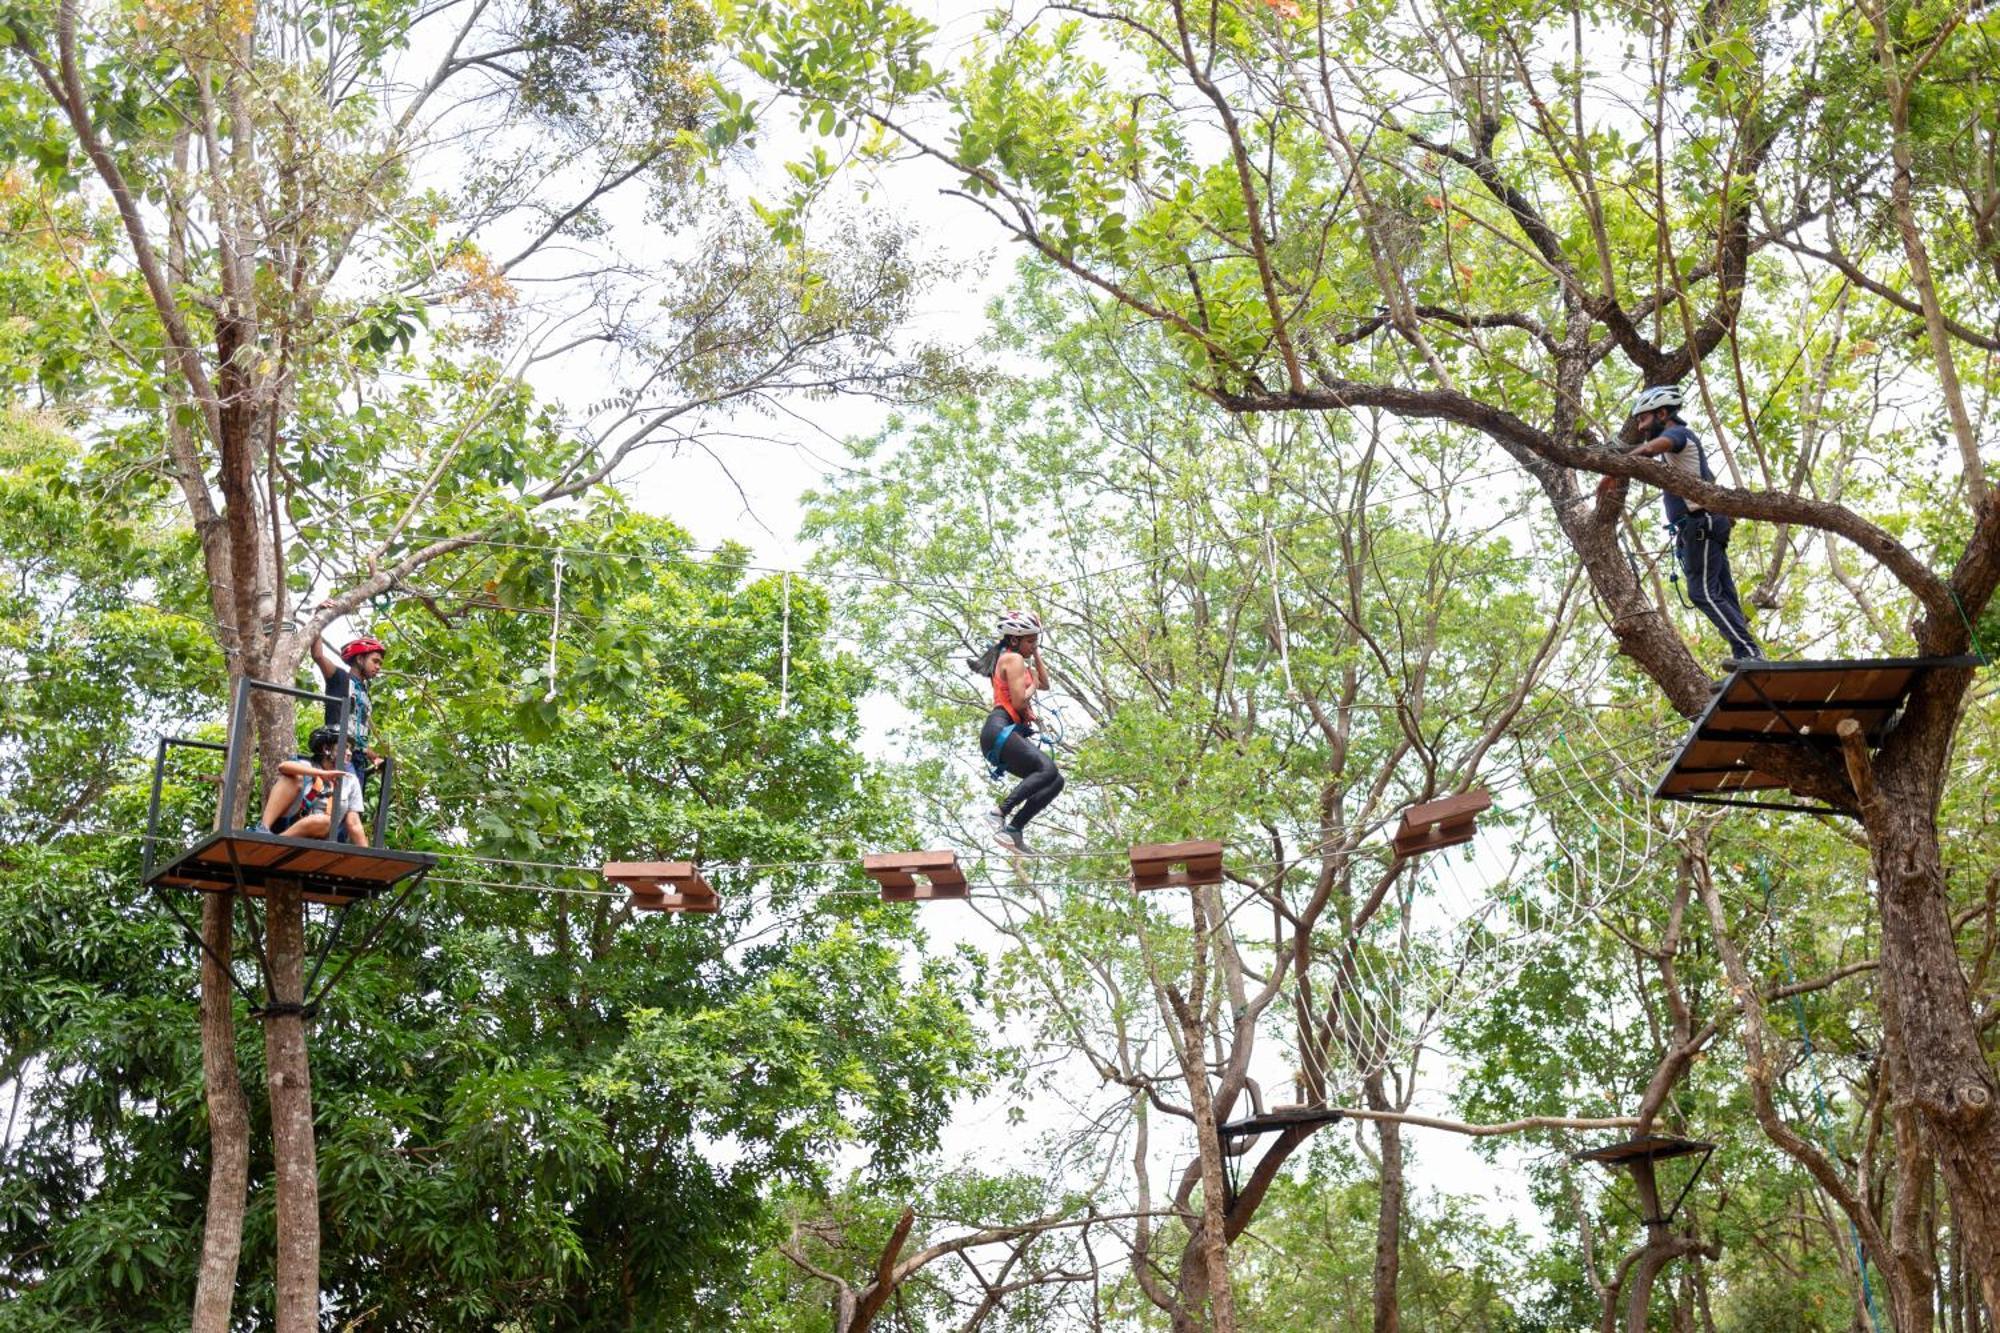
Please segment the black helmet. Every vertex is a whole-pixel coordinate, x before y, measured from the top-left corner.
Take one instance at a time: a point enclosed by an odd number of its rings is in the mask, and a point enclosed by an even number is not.
[[[340,731],[333,727],[324,725],[314,729],[309,735],[307,742],[308,752],[316,755],[323,750],[331,750],[340,740]]]

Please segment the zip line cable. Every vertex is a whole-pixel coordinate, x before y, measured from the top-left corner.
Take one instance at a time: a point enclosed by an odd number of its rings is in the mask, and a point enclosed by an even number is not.
[[[430,852],[443,861],[461,861],[496,867],[598,876],[602,865],[488,856],[446,846]],[[706,864],[702,873],[713,878],[783,871],[854,867],[856,856]],[[1296,869],[1313,858],[1334,851],[1344,839],[1331,839],[1299,848],[1283,861],[1257,860],[1236,863],[1231,868],[1239,873]],[[1119,859],[1129,855],[1129,846],[1106,846],[1035,854],[1035,864]],[[461,882],[528,892],[587,893],[620,897],[615,891],[579,889],[491,880],[449,880],[433,876],[439,882]],[[1351,858],[1386,847],[1389,840],[1380,834],[1394,816],[1384,816],[1367,835],[1339,854]],[[1129,874],[1118,874],[1095,878],[1062,877],[1045,881],[1030,881],[1036,887],[1129,883]],[[1628,747],[1608,744],[1604,749],[1576,754],[1572,748],[1572,763],[1577,766]],[[970,859],[970,869],[982,873],[1002,860],[996,855],[981,855]],[[1536,808],[1540,802],[1532,800],[1496,810],[1498,816],[1517,814]],[[82,831],[105,840],[130,838],[144,840],[146,834]],[[1634,759],[1612,765],[1612,772],[1628,771],[1641,761]],[[1525,779],[1518,779],[1488,790],[1507,790]],[[873,895],[874,890],[831,890],[827,893],[857,892]],[[156,841],[172,843],[176,840],[161,834]]]

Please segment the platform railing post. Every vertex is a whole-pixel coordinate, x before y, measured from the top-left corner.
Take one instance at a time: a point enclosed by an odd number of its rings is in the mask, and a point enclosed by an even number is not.
[[[222,798],[217,818],[217,829],[235,827],[232,822],[235,818],[243,738],[248,729],[249,699],[253,681],[247,676],[238,678],[231,714]]]
[[[395,759],[391,756],[385,756],[380,767],[375,811],[372,818],[371,841],[376,847],[385,846],[386,819],[389,799],[394,773]]]
[[[337,740],[334,752],[344,774],[353,773],[355,768],[354,757],[349,748],[349,728],[353,703],[352,691],[354,687],[350,682],[349,693],[340,703]],[[345,784],[344,777],[335,782],[329,808],[329,827],[326,835],[327,841],[338,841],[341,829],[342,805]]]
[[[143,856],[143,879],[150,881],[154,870],[158,823],[161,804],[165,762],[168,749],[168,737],[162,736],[158,741],[148,809]]]

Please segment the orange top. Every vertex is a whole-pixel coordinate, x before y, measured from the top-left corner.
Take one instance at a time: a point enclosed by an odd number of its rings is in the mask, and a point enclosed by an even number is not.
[[[994,706],[1005,710],[1014,723],[1019,724],[1023,719],[1017,706],[1011,697],[1011,693],[1006,683],[1005,673],[997,662],[992,679]],[[1000,660],[1004,662],[1004,652]]]

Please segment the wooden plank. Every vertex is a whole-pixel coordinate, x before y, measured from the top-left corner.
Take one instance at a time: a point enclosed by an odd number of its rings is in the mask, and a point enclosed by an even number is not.
[[[1193,840],[1173,843],[1133,845],[1128,852],[1134,889],[1143,891],[1166,888],[1190,888],[1223,882],[1223,844],[1217,840]]]
[[[711,914],[719,912],[720,898],[712,892],[706,895],[696,895],[660,893],[643,894],[635,889],[628,905],[637,911],[700,914]]]
[[[949,884],[941,885],[932,881],[918,881],[907,887],[882,887],[880,897],[883,902],[919,902],[970,899],[970,885],[962,880],[955,885]]]
[[[664,892],[668,887],[690,883],[701,878],[693,863],[686,861],[660,861],[656,862],[608,862],[602,868],[602,876],[609,882],[630,888],[643,888],[650,891]]]
[[[388,849],[354,847],[317,840],[287,838],[260,831],[238,830],[209,835],[156,872],[152,881],[163,886],[203,892],[235,892],[240,885],[247,896],[264,896],[268,882],[278,874],[301,880],[306,901],[340,905],[371,896],[434,864],[435,856]]]
[[[345,906],[373,895],[302,890],[300,896],[303,901],[324,905]],[[200,892],[215,893],[231,893],[236,891],[233,883],[212,883],[205,882],[180,886],[193,888]],[[246,898],[264,899],[269,896],[268,886],[246,884],[242,892]]]
[[[1476,835],[1476,817],[1492,806],[1490,794],[1483,787],[1414,806],[1404,812],[1400,825],[1391,841],[1398,859],[1408,859],[1417,855],[1469,842]]]
[[[1492,807],[1491,795],[1481,786],[1465,792],[1409,807],[1403,814],[1403,822],[1406,827],[1426,826],[1438,823],[1455,822],[1481,814]]]
[[[863,871],[878,884],[882,900],[888,902],[911,902],[970,898],[970,888],[955,852],[947,850],[928,850],[915,852],[870,854],[863,857]]]
[[[233,850],[236,861],[241,865],[266,867],[293,854],[299,840],[293,838],[291,847],[281,842],[266,842],[233,836],[226,839],[225,845]]]
[[[600,871],[607,882],[628,888],[631,894],[630,905],[639,910],[716,910],[713,906],[698,909],[693,903],[718,903],[718,895],[693,862],[685,861],[660,862],[609,862]]]
[[[1665,1135],[1645,1135],[1629,1140],[1575,1154],[1575,1160],[1593,1162],[1606,1165],[1622,1165],[1636,1160],[1649,1159],[1657,1161],[1712,1151],[1716,1144]]]

